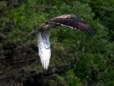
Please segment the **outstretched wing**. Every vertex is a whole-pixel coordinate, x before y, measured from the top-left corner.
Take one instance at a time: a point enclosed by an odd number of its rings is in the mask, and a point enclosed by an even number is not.
[[[38,42],[39,54],[41,61],[42,64],[44,68],[45,69],[47,70],[48,68],[51,55],[51,52],[49,38],[48,29],[55,28],[53,27],[60,26],[65,26],[70,27],[74,29],[80,29],[78,30],[89,32],[93,34],[94,32],[94,30],[90,28],[90,26],[78,17],[74,15],[70,14],[65,15],[59,16],[49,20],[49,21],[42,24],[39,30],[38,36]],[[36,32],[38,32],[38,31],[34,31],[32,34]]]
[[[90,32],[91,34],[95,34],[95,31],[91,28],[89,24],[88,24],[78,16],[71,14],[67,14],[65,15],[59,16],[52,19],[45,23],[49,24],[47,25],[51,25],[54,26],[52,25],[59,26],[64,26],[69,27],[74,29],[78,29],[85,32]]]
[[[54,28],[57,26],[64,26],[69,27],[73,29],[78,29],[85,32],[89,32],[89,33],[94,35],[95,34],[95,30],[92,28],[91,28],[89,24],[88,24],[78,16],[71,14],[66,14],[61,16],[55,17],[53,18],[48,21],[43,23],[43,24],[40,25],[39,29],[36,29],[32,31],[32,32],[28,34],[28,38],[30,35],[36,34],[40,31],[42,31],[43,29],[43,31]]]
[[[38,40],[37,44],[38,46],[39,54],[42,65],[45,70],[47,70],[49,65],[51,54],[51,50],[50,46],[49,37],[48,31],[44,30],[46,31],[39,32],[38,35]]]

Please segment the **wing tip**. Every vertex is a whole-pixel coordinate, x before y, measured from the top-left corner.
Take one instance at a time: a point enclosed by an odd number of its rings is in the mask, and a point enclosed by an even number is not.
[[[43,67],[44,70],[48,70],[49,64],[49,60],[42,60],[41,63]]]

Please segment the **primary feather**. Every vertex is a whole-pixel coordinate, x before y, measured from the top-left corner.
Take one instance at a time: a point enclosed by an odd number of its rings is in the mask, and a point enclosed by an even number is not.
[[[46,69],[48,69],[48,67],[51,55],[51,52],[49,39],[49,35],[47,31],[42,31],[41,33],[41,30],[38,34],[38,44],[39,54],[43,68]]]
[[[89,32],[89,33],[93,34],[96,32],[92,29],[91,28],[89,24],[88,24],[77,16],[72,14],[67,14],[53,18],[46,22],[42,24],[41,25],[39,30],[32,32],[32,34],[35,33],[39,32],[38,33],[38,44],[39,54],[43,68],[47,70],[49,65],[51,55],[51,51],[50,46],[49,37],[48,30],[52,28],[55,28],[57,26],[64,26],[69,27],[74,29],[78,29],[85,32]]]

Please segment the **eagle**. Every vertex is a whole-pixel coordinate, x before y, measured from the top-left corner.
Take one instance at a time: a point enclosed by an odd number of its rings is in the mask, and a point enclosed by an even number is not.
[[[89,32],[89,33],[94,35],[95,34],[95,30],[91,28],[92,27],[88,24],[82,19],[78,16],[73,14],[63,14],[65,15],[58,16],[51,19],[46,22],[42,23],[39,28],[40,29],[31,32],[33,35],[33,33],[37,33],[37,35],[38,41],[37,39],[38,52],[41,62],[42,65],[44,70],[47,70],[50,62],[51,54],[50,42],[49,39],[50,39],[49,36],[49,30],[52,29],[53,29],[58,26],[62,26],[71,28],[75,30],[79,30],[78,29],[83,32]]]

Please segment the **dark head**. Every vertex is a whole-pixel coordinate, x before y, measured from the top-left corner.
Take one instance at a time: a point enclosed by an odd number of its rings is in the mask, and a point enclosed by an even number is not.
[[[84,21],[79,21],[77,25],[77,28],[82,31],[90,33],[91,35],[95,35],[95,31],[92,27],[91,29],[91,26]]]
[[[95,34],[95,30],[91,28],[89,24],[88,24],[83,20],[79,17],[81,16],[71,14],[67,14],[65,15],[59,16],[52,19],[48,21],[48,24],[52,25],[51,26],[55,24],[56,25],[61,26],[65,26],[70,27],[74,29],[78,29],[85,32],[88,32],[93,35]]]

